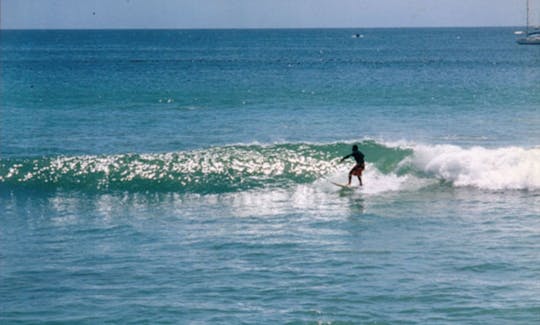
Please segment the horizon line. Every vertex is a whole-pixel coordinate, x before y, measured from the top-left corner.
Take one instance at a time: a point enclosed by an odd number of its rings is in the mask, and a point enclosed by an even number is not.
[[[332,30],[373,29],[461,29],[484,28],[524,28],[527,26],[507,25],[472,25],[470,26],[389,26],[385,27],[381,26],[377,27],[298,27],[202,27],[198,28],[188,27],[174,27],[170,28],[166,27],[152,27],[148,28],[130,27],[92,28],[94,27],[86,28],[5,28],[0,26],[0,31],[55,31],[53,30],[60,31],[89,31],[93,30],[98,31],[111,31],[116,30],[120,31],[125,30],[201,30]]]

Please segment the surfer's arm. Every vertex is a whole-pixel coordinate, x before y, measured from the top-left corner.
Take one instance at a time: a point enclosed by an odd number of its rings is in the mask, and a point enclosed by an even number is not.
[[[342,158],[340,162],[342,162],[346,159],[352,156],[352,154],[350,154]]]

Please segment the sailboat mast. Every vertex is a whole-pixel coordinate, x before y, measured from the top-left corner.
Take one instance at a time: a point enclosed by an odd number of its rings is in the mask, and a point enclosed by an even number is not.
[[[530,11],[529,13],[530,9],[529,0],[527,0],[526,3],[526,30],[527,36],[529,33],[529,17]]]
[[[526,0],[526,10],[527,14],[526,21],[526,33],[525,37],[517,39],[517,43],[520,44],[536,45],[540,45],[540,21],[537,21],[540,16],[537,17],[536,15],[539,10],[538,4],[530,0]],[[534,17],[530,17],[532,10]]]

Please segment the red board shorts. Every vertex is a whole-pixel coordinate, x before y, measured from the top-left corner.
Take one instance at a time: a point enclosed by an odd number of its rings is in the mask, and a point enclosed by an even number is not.
[[[363,164],[357,164],[351,169],[350,174],[356,176],[361,176],[364,169],[365,169],[365,165]]]

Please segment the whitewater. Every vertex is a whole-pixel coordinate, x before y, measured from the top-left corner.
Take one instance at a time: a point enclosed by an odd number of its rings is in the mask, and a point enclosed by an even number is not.
[[[0,31],[0,324],[68,323],[309,324],[540,324],[540,81],[539,48],[516,45],[512,28],[428,28],[418,29],[197,30]],[[357,144],[367,160],[361,188],[353,178],[351,190],[338,187],[331,182],[345,183],[354,160],[339,161]]]

